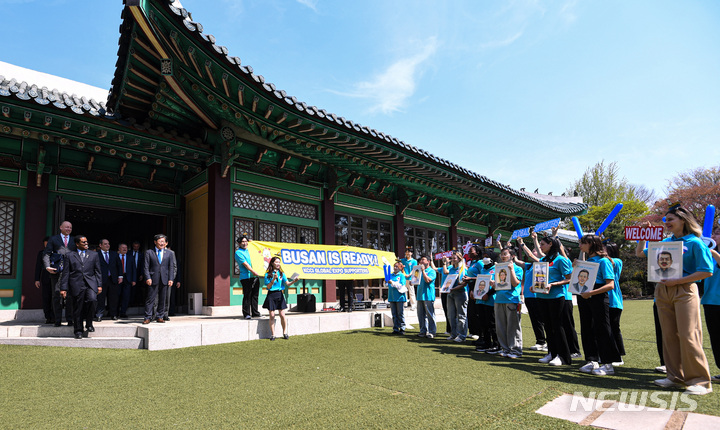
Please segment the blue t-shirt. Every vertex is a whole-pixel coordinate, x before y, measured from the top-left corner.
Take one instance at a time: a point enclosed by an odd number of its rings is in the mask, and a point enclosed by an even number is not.
[[[269,291],[280,291],[284,290],[287,283],[287,278],[285,274],[278,272],[279,276],[272,285],[270,285],[273,277],[273,273],[265,273],[265,285]]]
[[[713,273],[713,268],[715,264],[709,249],[700,238],[691,234],[678,238],[673,235],[661,242],[668,242],[683,241],[683,276],[687,276],[697,272]],[[647,256],[648,252],[648,248],[644,248],[643,252]]]
[[[717,263],[715,263],[713,274],[712,276],[704,280],[704,294],[701,300],[701,304],[706,305],[720,305],[720,265]]]
[[[524,263],[525,271],[523,281],[523,295],[526,299],[529,298],[536,298],[536,294],[530,290],[533,281],[532,270],[532,263]]]
[[[600,256],[596,255],[587,259],[588,263],[589,262],[599,263],[599,267],[595,282],[595,288],[600,287],[606,284],[608,280],[615,280],[615,274],[612,262],[607,258]]]
[[[417,287],[416,296],[417,301],[434,301],[436,297],[435,296],[435,281],[437,273],[429,267],[425,269],[424,273],[430,278],[431,282],[425,282],[425,278],[421,275],[420,283]]]
[[[520,282],[517,286],[511,288],[510,290],[496,291],[495,296],[495,303],[519,303],[520,299],[520,291],[522,287],[523,273],[523,269],[517,265],[513,265],[515,274],[517,278]]]
[[[441,275],[441,281],[440,285],[442,285],[444,282],[447,275],[444,272],[443,268],[439,268],[437,269],[436,270],[437,274]]]
[[[388,281],[388,302],[406,302],[407,300],[406,293],[400,293],[396,287],[392,286]],[[402,272],[394,273],[390,276],[390,281],[395,281],[400,283],[400,285],[405,286],[406,282],[406,278]]]
[[[235,253],[234,257],[239,267],[240,273],[239,275],[240,279],[247,279],[252,276],[251,272],[245,267],[243,263],[246,263],[252,267],[249,251],[246,249],[239,248]]]
[[[406,280],[410,278],[410,275],[414,267],[418,264],[417,260],[416,260],[412,258],[408,259],[404,258],[400,260],[404,265],[403,273],[406,279]]]
[[[572,264],[569,259],[559,254],[558,254],[553,261],[549,262],[548,284],[565,280],[567,275],[572,274]],[[537,298],[547,299],[566,298],[567,284],[556,286],[552,286],[548,294],[536,294]]]
[[[622,271],[623,265],[623,261],[617,258],[613,258],[614,265],[615,283],[614,289],[608,292],[609,296],[609,308],[623,309],[623,301],[622,292],[620,286],[620,276]]]

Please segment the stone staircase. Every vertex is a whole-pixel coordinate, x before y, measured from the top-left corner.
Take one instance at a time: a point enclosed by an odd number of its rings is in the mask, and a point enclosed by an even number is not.
[[[17,345],[74,347],[123,349],[141,349],[146,348],[144,338],[140,336],[138,325],[133,323],[105,325],[99,322],[95,324],[96,332],[86,333],[84,339],[75,339],[72,326],[65,325],[58,327],[51,325],[32,324],[28,323],[18,324],[0,324],[0,344]]]

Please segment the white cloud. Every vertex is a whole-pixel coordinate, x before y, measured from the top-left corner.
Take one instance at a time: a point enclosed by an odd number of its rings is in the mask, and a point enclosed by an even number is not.
[[[521,37],[524,31],[520,31],[515,34],[503,40],[500,40],[483,43],[480,46],[480,48],[485,49],[490,49],[502,47],[507,46],[511,44]]]
[[[347,96],[371,100],[373,105],[369,108],[370,114],[379,112],[386,114],[401,110],[407,100],[415,93],[418,80],[421,74],[421,66],[437,52],[438,41],[433,37],[424,42],[422,49],[415,55],[399,59],[382,72],[377,75],[371,80],[357,83],[354,90],[348,93],[339,93]]]
[[[577,0],[568,0],[561,8],[559,13],[561,18],[563,18],[567,23],[573,23],[577,18],[577,16],[574,9],[577,4]]]
[[[319,0],[297,0],[300,4],[305,6],[313,10],[313,11],[317,11],[317,4]]]

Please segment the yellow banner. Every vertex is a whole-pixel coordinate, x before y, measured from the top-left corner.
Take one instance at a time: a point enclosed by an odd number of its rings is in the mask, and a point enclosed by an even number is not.
[[[270,259],[274,256],[281,256],[283,272],[289,277],[294,273],[298,273],[301,279],[373,279],[384,278],[383,264],[393,265],[396,258],[394,253],[356,247],[346,246],[286,243],[250,241],[248,247],[251,259],[251,265],[256,271],[264,273],[267,269]]]

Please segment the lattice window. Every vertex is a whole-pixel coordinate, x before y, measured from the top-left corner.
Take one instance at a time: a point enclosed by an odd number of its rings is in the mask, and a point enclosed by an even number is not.
[[[302,203],[260,195],[238,191],[233,191],[233,206],[239,208],[279,214],[308,219],[318,219],[318,211],[315,205]]]
[[[277,240],[277,225],[275,224],[263,223],[259,223],[258,227],[258,240],[263,241],[273,241],[273,242]]]
[[[279,200],[279,212],[280,214],[309,219],[317,219],[317,207],[313,205],[284,200]]]
[[[308,228],[300,228],[300,243],[309,244],[317,244],[317,230]]]
[[[249,240],[253,240],[254,232],[254,222],[235,218],[234,221],[234,248],[235,250],[239,249],[238,240],[242,235],[247,236]],[[237,262],[235,262],[233,257],[234,265],[234,271],[235,275],[239,275],[240,271]]]
[[[271,197],[237,191],[233,192],[233,206],[238,208],[247,209],[265,212],[276,213],[278,212],[278,199]]]
[[[0,200],[0,275],[12,275],[13,252],[14,246],[14,232],[15,224],[16,202],[12,201]]]
[[[287,243],[297,243],[297,228],[290,226],[282,225],[280,229],[280,242]]]

